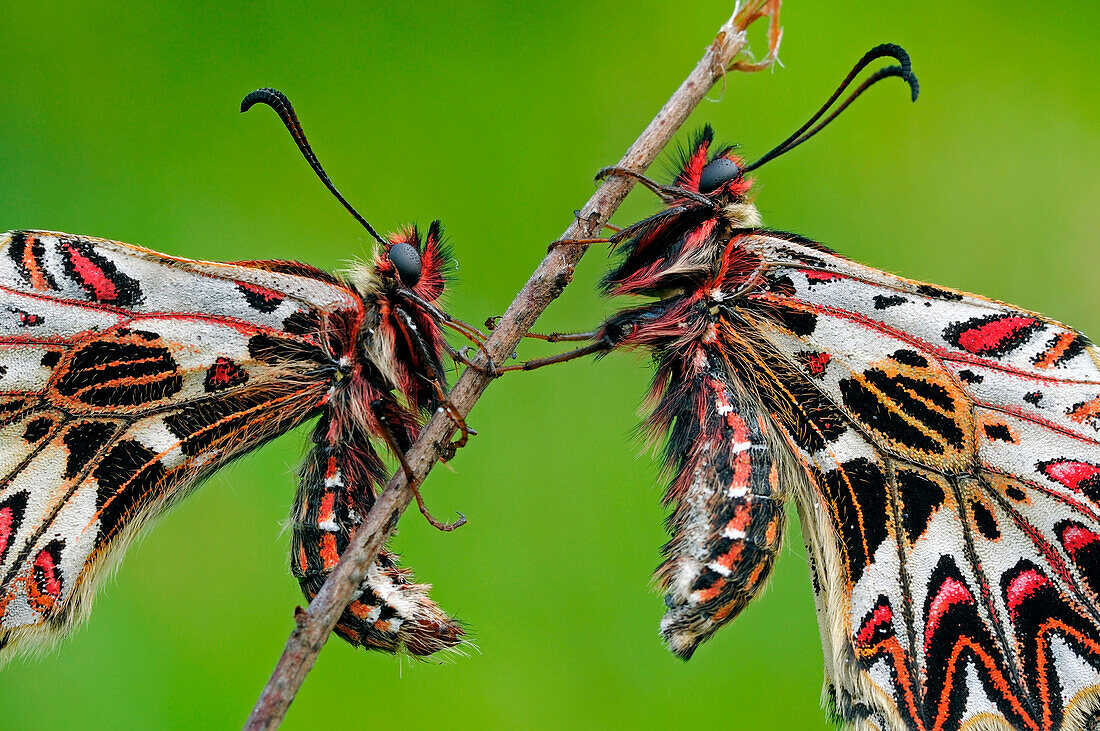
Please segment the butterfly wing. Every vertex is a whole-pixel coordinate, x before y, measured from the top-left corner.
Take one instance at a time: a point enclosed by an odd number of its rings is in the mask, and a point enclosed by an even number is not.
[[[281,262],[222,264],[176,259],[126,244],[48,232],[13,232],[0,236],[0,648],[62,633],[86,611],[97,579],[145,524],[218,466],[310,417],[325,402],[333,375],[332,353],[347,322],[362,316],[360,298],[327,274],[303,265]]]
[[[729,331],[749,347],[741,377],[756,380],[773,414],[783,421],[809,477],[796,492],[812,564],[831,696],[840,715],[857,727],[947,729],[1003,723],[1015,728],[1080,728],[1100,706],[1100,354],[1080,333],[1040,316],[998,302],[914,282],[863,267],[800,240],[758,235],[744,241],[766,264],[762,285],[739,308]]]

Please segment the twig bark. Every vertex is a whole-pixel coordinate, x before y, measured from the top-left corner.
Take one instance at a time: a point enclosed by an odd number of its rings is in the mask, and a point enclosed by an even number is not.
[[[414,498],[402,470],[398,470],[365,518],[341,560],[307,609],[295,611],[295,626],[281,656],[246,723],[245,730],[277,728],[345,607],[352,599],[379,552],[395,529],[399,518]],[[755,71],[765,67],[775,58],[780,39],[778,16],[780,0],[750,0],[734,9],[734,14],[721,28],[699,62],[617,164],[621,167],[644,172],[715,83],[731,70]],[[574,268],[585,252],[584,246],[567,245],[552,248],[503,315],[484,345],[495,363],[504,363],[539,316],[573,278]],[[631,179],[612,176],[599,187],[561,238],[568,240],[596,236],[635,183]],[[442,456],[457,426],[448,414],[440,412],[433,416],[405,457],[416,478],[420,482]],[[467,414],[494,378],[475,368],[467,368],[447,397],[461,415]],[[746,28],[761,17],[769,17],[769,54],[763,62],[737,61],[747,47]],[[485,366],[484,355],[479,355],[480,364]]]

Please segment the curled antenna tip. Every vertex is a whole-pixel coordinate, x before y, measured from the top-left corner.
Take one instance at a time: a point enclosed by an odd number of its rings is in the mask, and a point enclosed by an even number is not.
[[[875,46],[865,53],[826,102],[807,122],[788,138],[756,161],[742,168],[742,174],[756,169],[772,159],[788,152],[812,137],[830,123],[854,101],[872,86],[886,78],[898,77],[904,80],[910,88],[912,101],[916,100],[919,94],[919,84],[912,70],[910,57],[902,47],[892,43],[886,43]],[[899,63],[881,68],[870,75],[840,103],[836,103],[862,70],[879,58],[891,58]]]
[[[281,103],[289,106],[289,101],[283,93],[275,89],[266,87],[255,90],[246,95],[241,103],[240,110],[242,113],[246,112],[253,106],[258,103],[264,103],[270,106]]]
[[[911,101],[915,102],[919,95],[919,83],[916,77],[911,72],[902,78],[909,84],[911,90]]]
[[[873,48],[865,54],[864,61],[868,62],[876,58],[889,57],[897,61],[900,65],[900,73],[893,74],[904,80],[909,85],[911,92],[911,100],[915,102],[919,95],[919,83],[917,77],[913,74],[910,56],[904,48],[894,43],[884,43]]]
[[[241,103],[241,113],[245,112],[258,103],[266,104],[276,112],[296,143],[308,163],[320,180],[337,199],[368,232],[375,240],[384,245],[388,244],[374,229],[351,205],[335,187],[319,162],[310,146],[292,105],[287,97],[281,92],[272,88],[260,88],[246,95]]]

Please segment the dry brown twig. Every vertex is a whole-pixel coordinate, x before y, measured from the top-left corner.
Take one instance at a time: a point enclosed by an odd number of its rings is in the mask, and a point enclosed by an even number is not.
[[[245,730],[277,728],[342,612],[356,593],[371,564],[396,527],[399,517],[415,498],[402,470],[397,471],[366,517],[333,572],[305,611],[299,607],[295,614],[296,627],[246,723]],[[723,25],[699,62],[620,160],[617,166],[643,173],[711,88],[731,70],[760,71],[774,62],[782,33],[778,22],[780,0],[750,0],[735,7],[732,17]],[[574,269],[586,250],[582,245],[553,247],[501,317],[484,346],[495,363],[504,363],[544,310],[572,279]],[[634,180],[613,176],[603,182],[560,238],[572,240],[596,236],[632,188]],[[435,413],[405,457],[416,479],[421,482],[445,452],[457,425],[448,413]],[[466,416],[494,377],[476,368],[467,368],[448,396],[459,414]],[[769,20],[769,54],[760,62],[745,61],[748,26],[766,16]],[[479,354],[476,363],[486,365],[484,354]]]

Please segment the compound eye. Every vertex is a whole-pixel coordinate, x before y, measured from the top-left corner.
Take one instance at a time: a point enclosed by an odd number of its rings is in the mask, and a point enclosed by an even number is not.
[[[416,248],[407,243],[402,242],[391,245],[387,256],[395,268],[402,284],[408,287],[415,286],[421,276],[422,267],[420,255]]]
[[[704,167],[700,175],[699,186],[699,193],[708,194],[716,190],[728,181],[736,179],[741,172],[737,164],[728,158],[721,157],[713,160]]]

